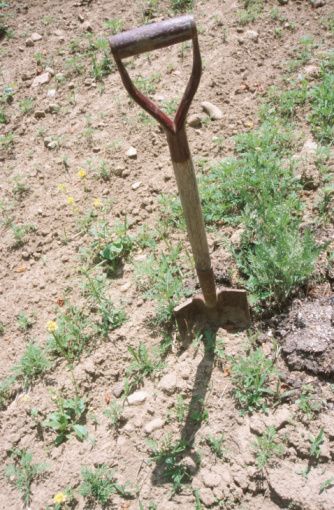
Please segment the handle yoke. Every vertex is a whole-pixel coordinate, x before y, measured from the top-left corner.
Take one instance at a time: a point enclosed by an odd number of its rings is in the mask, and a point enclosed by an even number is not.
[[[186,15],[147,25],[123,32],[109,38],[109,44],[117,66],[120,73],[123,84],[129,94],[141,107],[161,124],[168,131],[174,134],[180,131],[184,124],[190,105],[199,85],[202,69],[200,52],[198,42],[196,25],[193,16]],[[193,51],[193,63],[191,75],[185,91],[176,113],[174,120],[167,115],[157,107],[154,103],[135,87],[122,61],[122,59],[189,40],[192,39]]]

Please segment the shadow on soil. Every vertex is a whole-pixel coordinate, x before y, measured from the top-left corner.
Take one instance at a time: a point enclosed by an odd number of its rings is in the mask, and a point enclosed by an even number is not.
[[[206,330],[203,335],[204,351],[204,355],[197,368],[190,402],[186,418],[177,443],[182,451],[177,454],[167,454],[162,458],[156,461],[156,465],[152,473],[152,484],[160,486],[166,483],[173,483],[173,492],[176,492],[174,474],[176,478],[181,473],[182,479],[182,483],[190,482],[199,469],[200,465],[198,453],[193,448],[194,440],[198,431],[207,418],[207,412],[205,408],[205,400],[214,367],[217,329],[213,330]]]

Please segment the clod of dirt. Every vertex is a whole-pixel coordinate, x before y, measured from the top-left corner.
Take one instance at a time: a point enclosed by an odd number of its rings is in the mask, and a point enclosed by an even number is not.
[[[300,303],[294,305],[283,327],[286,333],[282,342],[282,351],[290,368],[298,370],[307,370],[319,375],[325,375],[329,376],[334,374],[334,326],[332,321],[334,298],[332,297],[306,302],[300,306]]]
[[[197,114],[193,114],[188,117],[187,124],[191,127],[196,128],[200,128],[202,125],[202,119],[201,115]]]
[[[301,474],[305,469],[305,464],[297,464],[289,462],[284,462],[279,468],[275,469],[269,470],[268,482],[272,497],[275,502],[287,508],[293,506],[297,510],[332,510],[333,506],[334,487],[329,487],[325,490],[321,490],[322,485],[326,479],[329,480],[334,473],[328,470],[324,473],[323,467],[312,468],[306,480]]]

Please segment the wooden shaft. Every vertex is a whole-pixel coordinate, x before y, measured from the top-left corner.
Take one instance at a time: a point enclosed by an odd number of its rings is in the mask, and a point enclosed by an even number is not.
[[[115,56],[121,59],[139,54],[145,52],[161,48],[188,40],[192,38],[196,28],[194,20],[191,15],[185,15],[155,23],[150,24],[117,34],[109,39],[111,50]]]
[[[170,150],[177,185],[186,222],[188,236],[191,246],[198,276],[206,305],[210,307],[216,306],[217,301],[216,288],[211,264],[207,239],[197,183],[186,134],[183,128],[175,134],[167,132],[167,138]]]

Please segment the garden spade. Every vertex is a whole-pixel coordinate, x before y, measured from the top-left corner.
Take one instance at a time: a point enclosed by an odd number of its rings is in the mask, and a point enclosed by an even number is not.
[[[193,297],[175,308],[174,312],[181,335],[190,336],[194,326],[198,324],[224,328],[232,330],[248,328],[250,321],[246,290],[227,288],[216,289],[215,279],[211,264],[199,194],[192,160],[185,129],[185,121],[192,100],[199,85],[202,68],[196,26],[192,16],[186,15],[147,25],[117,34],[108,40],[123,83],[130,96],[165,129],[180,198],[186,223],[188,236],[191,246],[202,294]],[[135,87],[123,63],[122,59],[192,39],[193,55],[193,62],[191,75],[185,91],[173,120],[162,111],[147,97]]]

